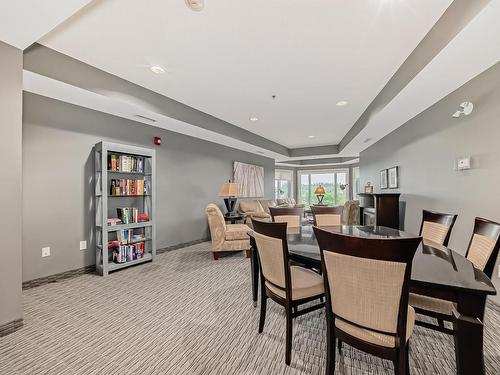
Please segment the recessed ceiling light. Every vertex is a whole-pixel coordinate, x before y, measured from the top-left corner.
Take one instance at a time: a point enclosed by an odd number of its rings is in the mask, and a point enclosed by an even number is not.
[[[160,66],[153,66],[149,69],[152,69],[150,70],[156,74],[163,74],[165,73],[165,69]]]
[[[338,101],[336,104],[336,106],[344,106],[348,104],[348,102],[344,100],[340,100],[342,101]]]
[[[250,121],[255,122],[259,120],[259,118],[254,116],[253,116],[249,118]]]
[[[310,139],[314,139],[315,137],[315,135],[309,135],[308,138]]]

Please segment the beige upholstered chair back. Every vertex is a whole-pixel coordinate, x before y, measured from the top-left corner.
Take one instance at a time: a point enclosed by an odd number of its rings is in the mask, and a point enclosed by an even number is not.
[[[443,224],[432,222],[424,221],[422,225],[422,232],[421,234],[424,239],[429,240],[435,242],[439,244],[443,244],[447,235],[449,228],[448,226]]]
[[[350,200],[345,202],[344,207],[343,214],[342,223],[348,225],[358,225],[359,223],[359,201],[357,200]]]
[[[297,228],[301,226],[304,209],[302,208],[281,208],[269,207],[270,212],[274,222],[286,222],[289,227]]]
[[[434,212],[423,210],[423,215],[421,228],[420,235],[425,239],[442,245],[447,246],[454,225],[457,217],[457,215],[442,213]]]
[[[473,234],[467,258],[472,262],[474,266],[480,270],[484,270],[489,259],[494,249],[496,242],[495,240],[486,236],[478,234]]]
[[[226,225],[223,214],[215,204],[211,203],[206,206],[206,212],[208,219],[212,243],[213,251],[218,251],[221,249],[224,242],[225,241]]]
[[[316,220],[316,225],[319,226],[336,226],[341,225],[342,220],[341,219],[341,215],[339,214],[319,214],[315,216]]]
[[[263,274],[265,279],[278,287],[285,288],[285,264],[283,250],[283,244],[281,239],[271,237],[255,232],[254,231],[254,236],[256,243]]]
[[[396,333],[402,288],[407,264],[403,263],[362,258],[331,252],[324,252],[325,266],[327,270],[331,298],[332,310],[335,315],[366,328],[391,333]]]
[[[301,219],[300,216],[294,215],[284,215],[280,216],[275,216],[274,219],[275,222],[285,222],[287,223],[289,227],[300,227],[301,223]]]

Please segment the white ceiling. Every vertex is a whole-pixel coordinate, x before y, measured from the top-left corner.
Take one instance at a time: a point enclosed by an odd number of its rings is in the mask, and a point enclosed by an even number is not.
[[[0,0],[0,40],[5,42],[13,46],[23,50],[39,39],[91,1],[92,0],[13,0]]]
[[[150,0],[146,3],[135,0],[97,0],[41,40],[44,45],[260,135],[290,148],[338,143],[449,5],[452,0],[371,0],[361,1],[327,0],[306,1],[300,0],[207,0],[204,12],[192,12],[186,8],[184,0]],[[147,68],[152,65],[162,65],[168,72],[163,75],[155,75]],[[350,101],[346,107],[335,107],[338,100]],[[258,116],[259,122],[249,122],[250,116]],[[74,0],[60,3],[86,3]],[[310,140],[307,135],[316,135]]]

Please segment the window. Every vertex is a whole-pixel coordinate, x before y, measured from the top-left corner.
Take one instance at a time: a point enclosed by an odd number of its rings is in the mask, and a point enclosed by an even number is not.
[[[341,170],[328,170],[306,171],[298,171],[298,178],[299,185],[298,196],[298,203],[302,203],[307,207],[318,203],[317,197],[314,194],[315,189],[319,186],[323,186],[326,192],[322,203],[331,206],[343,205],[349,198],[348,188],[349,174],[348,169],[343,169]]]
[[[289,170],[280,170],[276,169],[275,172],[275,199],[292,198],[293,196],[293,171]]]
[[[353,199],[358,199],[358,193],[361,192],[360,179],[360,170],[359,165],[358,167],[354,167],[352,168],[353,180],[353,190],[352,188],[353,195]]]

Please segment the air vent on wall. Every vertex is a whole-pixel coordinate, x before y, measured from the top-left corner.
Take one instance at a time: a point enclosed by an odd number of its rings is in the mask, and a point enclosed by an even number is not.
[[[158,121],[154,119],[149,117],[138,114],[134,115],[135,117],[145,120],[152,122],[156,122]]]

